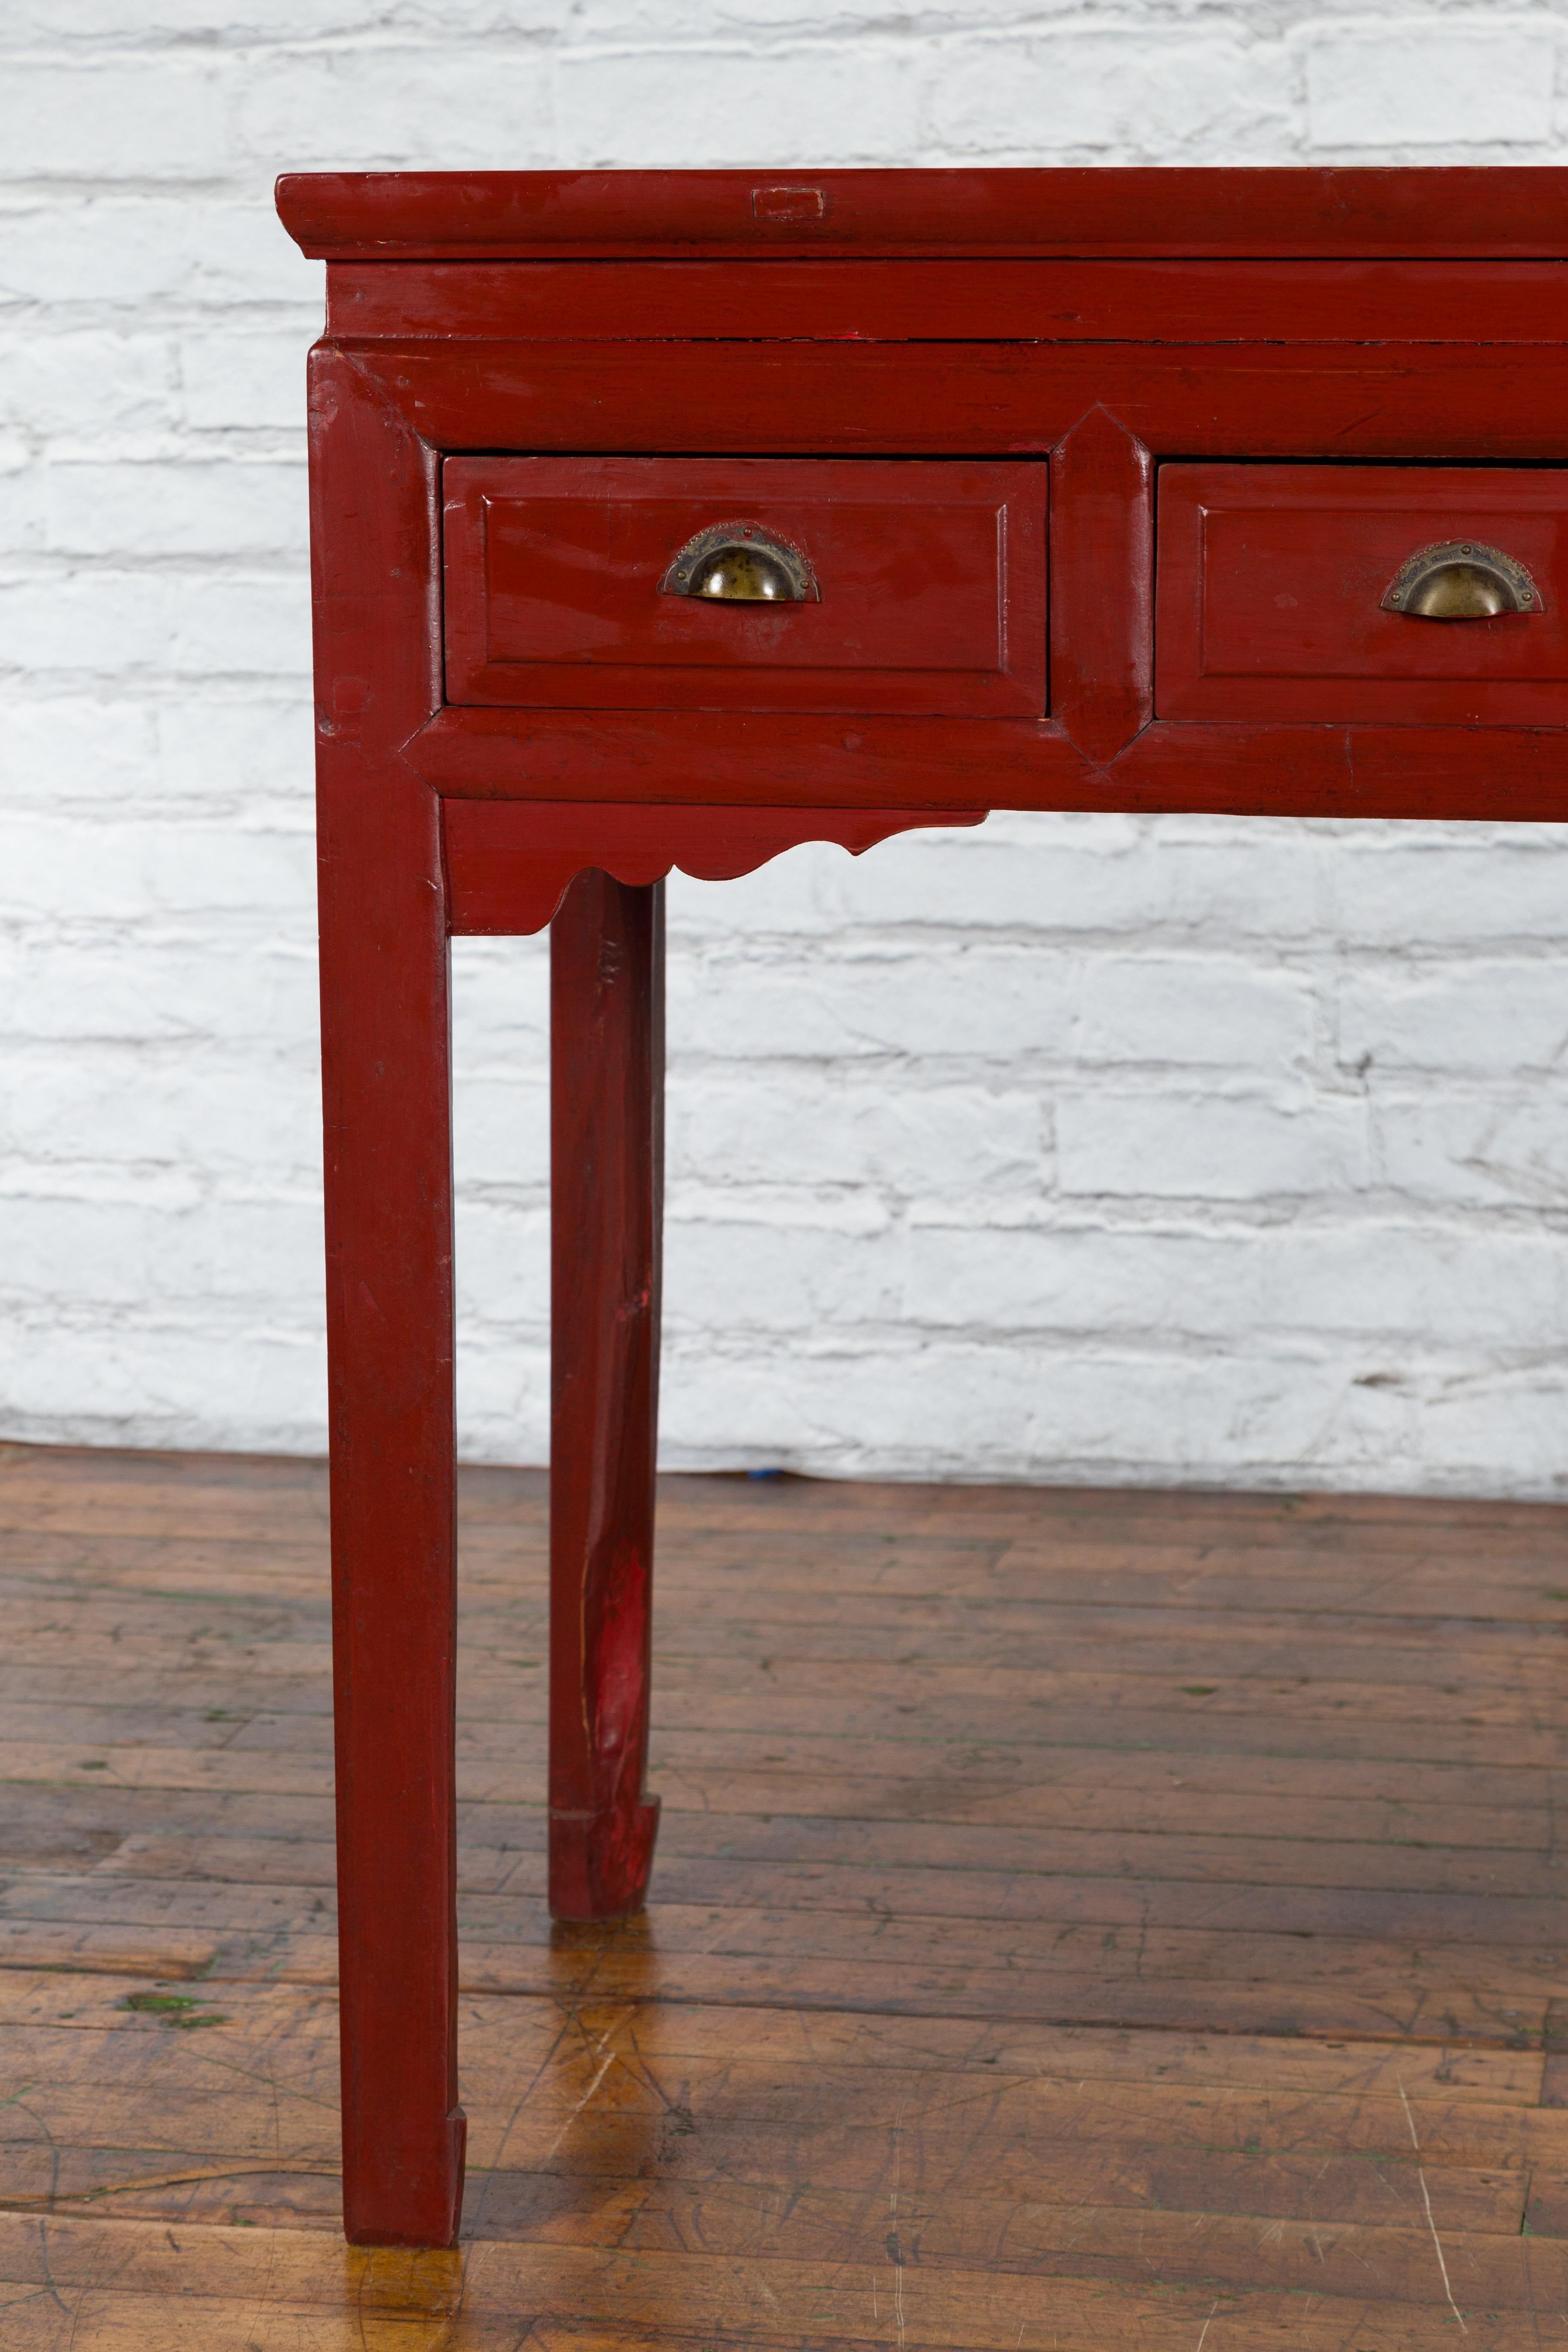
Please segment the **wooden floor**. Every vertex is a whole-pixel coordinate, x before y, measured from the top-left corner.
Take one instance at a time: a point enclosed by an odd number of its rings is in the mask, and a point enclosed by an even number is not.
[[[462,2046],[470,2154],[465,2248],[454,2256],[353,2254],[338,2239],[324,1480],[315,1465],[0,1450],[5,2142],[0,2157],[0,2347],[6,2352],[712,2352],[725,2346],[1360,2352],[1568,2346],[1568,1937],[1558,1825],[1568,1623],[1568,1512],[1522,1506],[669,1479],[662,1490],[656,1785],[665,1802],[652,1909],[618,1931],[552,1931],[542,1906],[544,1490],[537,1473],[471,1473],[464,1495]]]

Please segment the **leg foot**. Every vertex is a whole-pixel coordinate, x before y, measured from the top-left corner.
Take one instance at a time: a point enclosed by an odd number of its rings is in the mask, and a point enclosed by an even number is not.
[[[461,2214],[465,2168],[466,2119],[460,2108],[449,2114],[433,2155],[426,2145],[423,2163],[409,2164],[385,2150],[345,2163],[343,2223],[345,2239],[353,2245],[444,2249],[457,2244]]]
[[[644,1906],[660,1812],[656,1798],[592,1814],[550,1811],[549,1898],[552,1916],[560,1920],[580,1922],[614,1919],[637,1912]]]

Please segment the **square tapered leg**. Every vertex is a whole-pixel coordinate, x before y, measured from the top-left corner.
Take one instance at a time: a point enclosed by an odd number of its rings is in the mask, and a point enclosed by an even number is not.
[[[552,1914],[566,1920],[605,1919],[637,1910],[644,1902],[658,1811],[647,1793],[651,1592],[659,1338],[664,1078],[664,884],[631,887],[590,870],[570,885],[552,930],[552,1339],[551,1500],[550,1897]]]
[[[355,2243],[439,2247],[454,2242],[460,2211],[465,2128],[456,2078],[455,1515],[452,1245],[447,946],[439,898],[437,810],[428,794],[384,792],[352,857],[323,857],[321,921],[335,1720],[345,2231]],[[323,824],[329,851],[349,833],[353,810]]]

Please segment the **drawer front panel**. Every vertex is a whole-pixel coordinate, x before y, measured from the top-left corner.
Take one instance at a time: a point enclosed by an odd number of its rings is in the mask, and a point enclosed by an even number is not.
[[[447,689],[449,703],[524,707],[769,710],[984,717],[1043,716],[1046,709],[1046,467],[1043,463],[521,457],[447,459],[444,468]],[[718,527],[770,534],[805,559],[816,592],[799,602],[734,602],[668,592],[670,565],[694,536]]]
[[[1563,724],[1568,715],[1568,471],[1552,469],[1168,464],[1159,476],[1156,710],[1163,719]],[[1405,561],[1420,549],[1448,542],[1502,551],[1529,572],[1537,596],[1530,610],[1440,621],[1384,607]]]

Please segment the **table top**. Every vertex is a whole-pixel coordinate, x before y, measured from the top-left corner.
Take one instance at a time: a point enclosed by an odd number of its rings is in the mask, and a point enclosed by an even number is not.
[[[285,226],[309,256],[336,260],[746,257],[1093,257],[1557,259],[1568,255],[1568,170],[1555,166],[1318,169],[984,169],[291,173],[279,179],[276,201]]]

